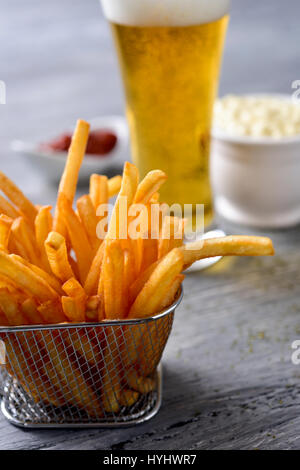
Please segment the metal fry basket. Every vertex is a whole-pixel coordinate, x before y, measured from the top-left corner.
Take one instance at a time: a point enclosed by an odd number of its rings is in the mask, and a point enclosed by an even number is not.
[[[160,361],[172,327],[174,312],[184,294],[180,291],[173,305],[154,317],[138,320],[111,321],[96,323],[50,325],[41,326],[0,327],[0,340],[4,341],[6,352],[5,365],[0,366],[2,389],[1,409],[4,415],[14,425],[30,428],[78,427],[115,427],[126,426],[144,422],[156,414],[161,404],[161,392],[162,376]]]

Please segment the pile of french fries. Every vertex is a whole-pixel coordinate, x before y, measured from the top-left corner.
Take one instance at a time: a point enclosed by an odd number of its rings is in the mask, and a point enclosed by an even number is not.
[[[91,174],[89,193],[79,198],[73,208],[79,170],[84,157],[89,131],[89,124],[79,119],[74,133],[64,172],[60,181],[57,202],[53,215],[51,206],[35,206],[10,179],[0,172],[0,188],[3,193],[0,199],[0,326],[39,325],[66,323],[103,322],[110,320],[139,319],[153,316],[173,303],[184,278],[183,271],[197,260],[208,257],[234,255],[249,256],[274,254],[272,243],[268,238],[233,236],[184,244],[184,220],[168,215],[159,218],[158,226],[154,227],[149,215],[152,204],[159,204],[159,189],[167,177],[164,172],[157,170],[151,171],[140,182],[137,168],[131,163],[125,163],[123,175],[108,179],[105,175]],[[93,390],[75,366],[68,373],[75,375],[81,394],[73,390],[71,401],[91,413],[117,412],[122,405],[130,405],[136,401],[140,393],[146,393],[154,387],[150,377],[160,357],[146,363],[139,359],[142,365],[137,371],[134,367],[139,344],[145,331],[141,328],[124,330],[127,347],[121,358],[113,352],[109,342],[118,341],[110,327],[106,331],[104,358],[114,369],[114,377],[110,376],[109,371],[101,377],[101,391]],[[149,234],[155,230],[159,237],[131,237],[127,230],[128,225],[134,218],[130,213],[130,208],[136,204],[142,204],[144,208],[143,217],[149,218]],[[56,344],[56,350],[62,355],[61,362],[51,356],[51,363],[62,382],[69,364],[62,344]],[[117,194],[116,200],[109,224],[105,227],[106,213],[97,211],[98,207],[103,207]],[[100,361],[100,353],[96,347],[92,355],[90,349],[86,349],[86,361],[93,367]],[[32,348],[42,348],[48,353],[51,349],[41,329],[38,341]],[[122,386],[121,362],[130,372],[126,388]],[[53,379],[51,371],[44,366],[44,376],[50,388]],[[73,342],[72,347],[76,349],[76,338],[71,335],[65,341]],[[82,344],[90,338],[81,338]],[[122,218],[120,212],[121,203],[123,208]],[[180,231],[181,237],[173,236]],[[15,348],[23,348],[19,343]]]

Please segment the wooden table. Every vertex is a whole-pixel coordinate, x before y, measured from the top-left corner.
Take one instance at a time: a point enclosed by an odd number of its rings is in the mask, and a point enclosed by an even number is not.
[[[177,313],[173,331],[163,360],[164,370],[163,403],[159,414],[147,424],[123,430],[22,431],[10,425],[0,416],[0,449],[287,449],[300,449],[300,367],[291,363],[291,342],[300,337],[300,230],[294,229],[271,233],[277,252],[274,258],[252,259],[226,259],[207,271],[188,275],[185,282],[185,298]],[[77,117],[90,118],[98,115],[122,112],[122,97],[116,62],[107,26],[102,18],[97,0],[65,0],[39,3],[33,0],[23,0],[21,9],[18,0],[9,0],[0,19],[1,66],[0,77],[7,84],[7,105],[0,105],[0,149],[1,169],[14,178],[35,202],[54,203],[55,189],[46,179],[9,151],[9,144],[12,138],[30,139],[53,134],[75,122]],[[266,0],[254,6],[245,0],[235,0],[225,55],[221,93],[269,90],[289,93],[291,82],[300,77],[300,64],[297,41],[299,8],[298,0],[289,0],[289,10],[278,0]],[[244,228],[233,226],[220,220],[227,233],[255,233]]]

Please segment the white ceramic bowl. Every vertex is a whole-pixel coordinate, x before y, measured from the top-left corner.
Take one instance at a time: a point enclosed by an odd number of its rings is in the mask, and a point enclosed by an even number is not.
[[[104,173],[109,170],[114,169],[119,169],[129,157],[129,135],[127,123],[125,118],[121,116],[104,116],[92,119],[90,122],[92,130],[104,128],[110,130],[115,133],[117,137],[117,141],[116,145],[108,155],[103,157],[92,156],[86,155],[82,164],[79,176],[79,181],[84,182],[88,180],[91,173]],[[11,146],[12,150],[24,156],[28,161],[32,165],[42,173],[45,177],[54,182],[59,181],[65,166],[67,152],[54,152],[41,150],[39,147],[41,141],[32,143],[17,140],[12,142]],[[57,135],[61,134],[58,130]]]
[[[264,228],[281,228],[295,225],[300,223],[300,135],[278,139],[237,136],[232,136],[213,128],[212,137],[211,176],[216,212],[235,223]]]

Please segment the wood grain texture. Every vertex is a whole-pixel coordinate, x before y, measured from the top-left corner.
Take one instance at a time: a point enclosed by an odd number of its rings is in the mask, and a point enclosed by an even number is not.
[[[300,338],[300,229],[272,233],[277,254],[275,258],[253,259],[229,259],[202,273],[189,274],[185,282],[185,298],[177,312],[173,331],[164,356],[164,378],[163,405],[158,415],[147,424],[123,430],[22,431],[10,425],[0,416],[0,449],[290,449],[300,449],[300,367],[291,363],[291,342]],[[0,168],[17,181],[28,195],[41,204],[53,203],[57,191],[39,173],[9,151],[9,141],[14,138],[38,139],[74,124],[78,117],[87,119],[97,115],[122,112],[122,93],[108,27],[103,20],[97,0],[71,0],[44,2],[24,0],[21,8],[18,0],[9,0],[0,19],[0,78],[7,83],[7,105],[0,107]],[[299,1],[289,0],[289,9],[279,0],[266,0],[253,6],[246,0],[235,0],[226,49],[220,93],[268,90],[290,92],[290,83],[300,77],[300,63],[297,40],[299,29]],[[228,233],[255,233],[220,221]]]

